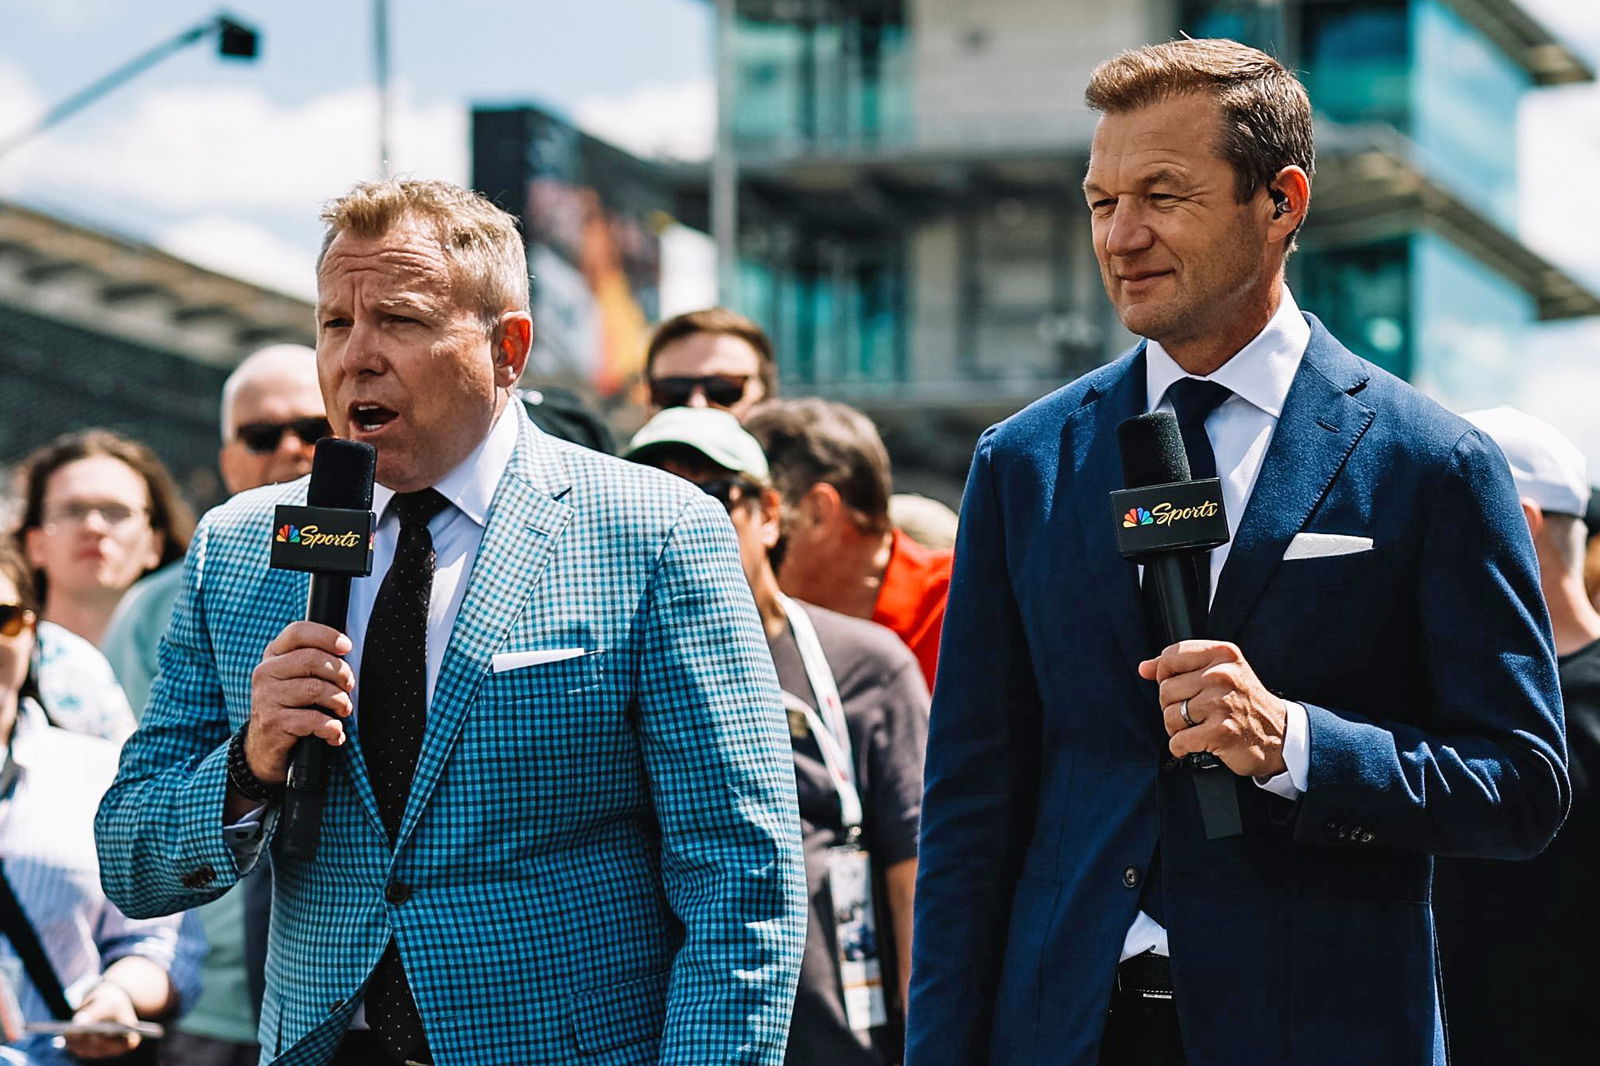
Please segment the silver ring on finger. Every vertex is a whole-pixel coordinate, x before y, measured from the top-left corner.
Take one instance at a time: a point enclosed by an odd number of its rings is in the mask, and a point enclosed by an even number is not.
[[[1183,699],[1180,704],[1180,715],[1190,728],[1199,725],[1190,715],[1188,707],[1189,699]]]

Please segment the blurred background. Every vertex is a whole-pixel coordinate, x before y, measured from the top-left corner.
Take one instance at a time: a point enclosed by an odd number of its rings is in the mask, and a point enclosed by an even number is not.
[[[1267,49],[1303,73],[1319,117],[1319,164],[1311,217],[1290,272],[1298,300],[1352,347],[1458,410],[1509,402],[1554,422],[1600,463],[1600,203],[1591,191],[1600,168],[1600,4],[1539,0],[634,0],[235,2],[228,10],[175,0],[0,0],[0,468],[64,430],[104,424],[152,444],[200,507],[216,501],[217,395],[230,367],[271,341],[311,342],[318,206],[356,181],[388,174],[470,183],[524,221],[539,334],[528,383],[578,386],[625,432],[637,424],[643,334],[658,318],[721,301],[752,316],[774,336],[785,394],[816,394],[858,405],[881,424],[901,487],[956,503],[972,445],[981,429],[1127,346],[1099,285],[1079,189],[1093,123],[1080,98],[1091,67],[1119,49],[1178,35],[1229,36]]]

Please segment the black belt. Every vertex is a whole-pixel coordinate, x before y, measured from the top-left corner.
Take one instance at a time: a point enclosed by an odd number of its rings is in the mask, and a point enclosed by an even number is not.
[[[1123,961],[1117,968],[1114,988],[1117,993],[1141,999],[1171,1000],[1173,996],[1170,958],[1148,951]]]

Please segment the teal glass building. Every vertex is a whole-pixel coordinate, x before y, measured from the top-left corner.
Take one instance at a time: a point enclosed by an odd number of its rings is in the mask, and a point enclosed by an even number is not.
[[[1093,65],[1122,49],[1179,35],[1233,37],[1274,53],[1306,79],[1318,122],[1318,167],[1311,214],[1289,277],[1298,299],[1353,348],[1455,407],[1504,401],[1531,323],[1600,313],[1597,296],[1526,247],[1516,235],[1518,107],[1525,95],[1544,86],[1593,80],[1593,71],[1511,0],[1149,0],[1121,5],[1087,0],[739,0],[732,27],[731,131],[739,172],[739,267],[731,300],[773,332],[786,386],[860,405],[884,426],[899,472],[946,496],[958,484],[976,430],[1117,353],[1129,343],[1101,292],[1079,188],[1094,120],[1080,100]],[[680,174],[679,214],[692,222],[708,217],[704,172]]]

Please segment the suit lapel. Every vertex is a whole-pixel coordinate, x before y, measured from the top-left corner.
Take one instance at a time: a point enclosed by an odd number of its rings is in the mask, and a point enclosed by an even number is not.
[[[1063,452],[1071,457],[1062,474],[1071,479],[1057,487],[1058,500],[1068,501],[1079,527],[1089,579],[1083,593],[1100,605],[1132,669],[1145,657],[1149,642],[1139,601],[1137,569],[1118,554],[1107,493],[1124,486],[1117,428],[1120,422],[1144,411],[1147,403],[1143,346],[1112,367],[1102,391],[1070,415],[1064,426]]]
[[[1288,394],[1259,475],[1234,538],[1213,599],[1208,637],[1233,640],[1280,562],[1292,537],[1304,527],[1374,418],[1374,410],[1353,396],[1370,376],[1363,363],[1340,345],[1314,317],[1308,315],[1313,334]]]
[[[468,578],[468,587],[456,619],[435,686],[422,745],[395,848],[397,852],[413,828],[438,781],[450,751],[490,667],[491,656],[526,605],[562,533],[574,512],[564,498],[572,482],[556,448],[522,415],[520,419],[518,445],[496,489],[484,535]]]

